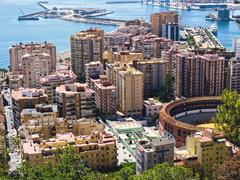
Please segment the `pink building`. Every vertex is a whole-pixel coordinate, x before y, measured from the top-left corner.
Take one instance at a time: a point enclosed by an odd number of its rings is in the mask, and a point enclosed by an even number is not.
[[[116,113],[116,86],[113,86],[110,81],[108,81],[106,76],[101,74],[100,79],[93,80],[95,79],[93,79],[91,80],[93,85],[93,89],[94,89],[96,93],[95,96],[95,102],[97,107],[102,114],[107,115],[111,115]]]
[[[70,84],[74,83],[77,77],[71,70],[60,70],[55,73],[45,77],[41,78],[40,82],[41,84],[41,88],[43,88],[48,96],[48,103],[52,103],[50,104],[56,103],[56,88],[61,85],[64,84]]]

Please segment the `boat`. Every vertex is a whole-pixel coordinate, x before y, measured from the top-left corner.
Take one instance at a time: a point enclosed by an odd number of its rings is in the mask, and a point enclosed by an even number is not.
[[[18,19],[19,21],[28,20],[39,20],[39,17],[29,17],[19,16]]]
[[[213,14],[210,14],[206,16],[205,19],[207,20],[211,20],[212,21],[217,20],[217,16]]]
[[[209,28],[209,31],[216,35],[217,33],[218,28],[216,24],[212,24]]]

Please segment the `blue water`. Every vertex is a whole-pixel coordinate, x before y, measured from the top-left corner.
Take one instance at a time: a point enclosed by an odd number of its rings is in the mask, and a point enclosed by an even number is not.
[[[19,22],[17,18],[21,13],[18,8],[23,9],[24,13],[29,13],[41,10],[37,3],[38,0],[0,0],[0,67],[7,67],[9,64],[9,56],[8,52],[10,45],[21,42],[44,41],[49,41],[55,43],[59,52],[69,49],[69,39],[70,35],[81,30],[92,27],[98,27],[103,29],[106,31],[113,31],[116,27],[112,26],[94,25],[69,22],[57,19],[42,19],[39,21],[23,21]],[[138,18],[142,18],[149,21],[150,17],[150,14],[168,10],[170,9],[150,5],[140,4],[105,4],[106,0],[49,0],[50,4],[63,5],[67,5],[83,7],[101,8],[105,8],[110,11],[114,11],[114,13],[105,16],[109,18],[131,19]],[[226,48],[231,49],[232,43],[232,39],[240,35],[240,27],[234,22],[219,22],[218,25],[219,28],[218,33],[218,37],[220,41]],[[181,18],[181,24],[189,26],[209,26],[213,23],[205,20],[205,16],[211,12],[209,11],[179,11]]]

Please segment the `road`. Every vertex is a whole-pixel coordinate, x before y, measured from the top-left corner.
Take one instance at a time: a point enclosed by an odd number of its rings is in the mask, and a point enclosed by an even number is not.
[[[9,146],[9,154],[10,158],[9,165],[10,169],[8,170],[12,171],[16,170],[18,165],[21,163],[21,156],[20,149],[16,146],[12,140],[12,139],[16,138],[17,134],[17,132],[15,128],[14,127],[13,116],[12,111],[12,107],[10,106],[5,106],[4,109],[4,114],[6,119],[7,129],[7,138]],[[2,93],[4,97],[8,102],[9,105],[11,105],[11,101],[10,94],[8,90],[6,90],[2,92]]]

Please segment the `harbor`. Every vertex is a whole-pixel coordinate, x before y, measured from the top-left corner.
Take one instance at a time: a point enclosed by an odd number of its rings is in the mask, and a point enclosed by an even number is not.
[[[58,18],[64,20],[77,22],[88,23],[96,24],[113,25],[113,26],[117,25],[121,25],[121,20],[101,19],[97,19],[93,17],[97,17],[105,15],[115,13],[112,11],[107,11],[106,9],[92,8],[71,7],[71,6],[67,7],[57,6],[51,6],[48,1],[41,1],[37,3],[43,10],[43,11],[36,12],[34,13],[26,14],[20,9],[19,9],[23,16],[19,16],[18,19],[19,21],[28,20],[39,20],[39,18]]]

